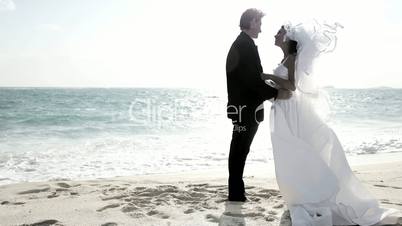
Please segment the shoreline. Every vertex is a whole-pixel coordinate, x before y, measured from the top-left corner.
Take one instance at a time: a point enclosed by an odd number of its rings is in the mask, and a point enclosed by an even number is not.
[[[393,162],[402,161],[402,152],[384,152],[386,153],[366,154],[355,154],[346,156],[348,160],[350,166],[355,166],[376,164]],[[61,181],[77,181],[100,180],[118,178],[131,178],[135,177],[138,178],[155,177],[163,179],[164,178],[175,177],[175,175],[179,175],[183,174],[186,175],[190,172],[182,171],[175,171],[177,172],[158,173],[136,174],[128,176],[115,176],[107,177],[89,178],[77,179],[59,178],[47,180],[35,181],[27,181],[8,183],[4,184],[0,184],[0,188],[3,186],[14,185],[26,183],[35,183]],[[244,176],[255,176],[262,177],[275,178],[275,169],[274,162],[271,158],[270,160],[263,162],[246,163],[244,174]],[[199,176],[204,174],[208,175],[209,173],[223,177],[228,177],[227,166],[223,166],[220,168],[214,167],[210,169],[200,169],[192,170],[190,171]]]

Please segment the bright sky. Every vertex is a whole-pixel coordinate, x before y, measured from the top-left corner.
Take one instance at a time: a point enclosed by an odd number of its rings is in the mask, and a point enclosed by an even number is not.
[[[263,20],[262,32],[256,41],[265,71],[270,73],[282,57],[281,50],[273,45],[274,41],[273,37],[282,23],[289,20],[314,18],[340,22],[345,28],[339,32],[336,52],[323,58],[320,68],[327,73],[323,76],[324,85],[361,88],[381,86],[402,87],[402,69],[399,65],[402,51],[402,0],[356,0],[326,1],[228,0],[85,0],[0,0],[0,86],[128,87],[186,87],[209,88],[226,91],[225,60],[230,46],[240,31],[238,26],[241,13],[247,8],[254,7],[262,9],[266,14]]]

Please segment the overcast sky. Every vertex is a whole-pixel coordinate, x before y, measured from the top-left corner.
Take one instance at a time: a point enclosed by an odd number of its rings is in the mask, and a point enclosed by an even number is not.
[[[392,0],[317,1],[237,0],[39,0],[0,0],[0,86],[127,87],[191,87],[221,89],[226,90],[225,66],[226,56],[231,44],[240,31],[238,25],[241,13],[247,8],[254,7],[262,9],[266,14],[264,18],[260,37],[256,40],[265,72],[270,72],[282,58],[281,50],[273,45],[274,41],[273,36],[284,21],[315,18],[340,22],[345,28],[338,33],[339,42],[335,52],[323,58],[320,67],[326,74],[322,76],[325,85],[359,88],[385,86],[402,88],[402,68],[400,64],[402,49],[402,1]]]

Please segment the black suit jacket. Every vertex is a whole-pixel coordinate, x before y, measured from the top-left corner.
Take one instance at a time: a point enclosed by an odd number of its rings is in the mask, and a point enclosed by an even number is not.
[[[227,110],[227,114],[228,118],[232,119],[234,123],[243,124],[257,124],[264,119],[263,103],[265,100],[273,98],[277,96],[277,90],[265,84],[265,82],[260,78],[260,74],[263,72],[257,47],[252,39],[246,33],[241,32],[230,48],[227,58],[226,66],[227,84],[228,99]]]

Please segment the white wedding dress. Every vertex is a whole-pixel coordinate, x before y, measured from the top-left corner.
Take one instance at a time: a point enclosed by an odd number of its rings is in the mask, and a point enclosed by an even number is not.
[[[308,95],[296,90],[291,98],[287,100],[276,100],[272,105],[270,119],[271,135],[277,182],[289,209],[293,226],[317,225],[321,226],[344,225],[372,225],[380,221],[397,210],[381,208],[375,198],[366,190],[353,173],[348,163],[342,147],[334,131],[318,116]],[[282,63],[274,71],[274,75],[287,79],[287,69]]]

